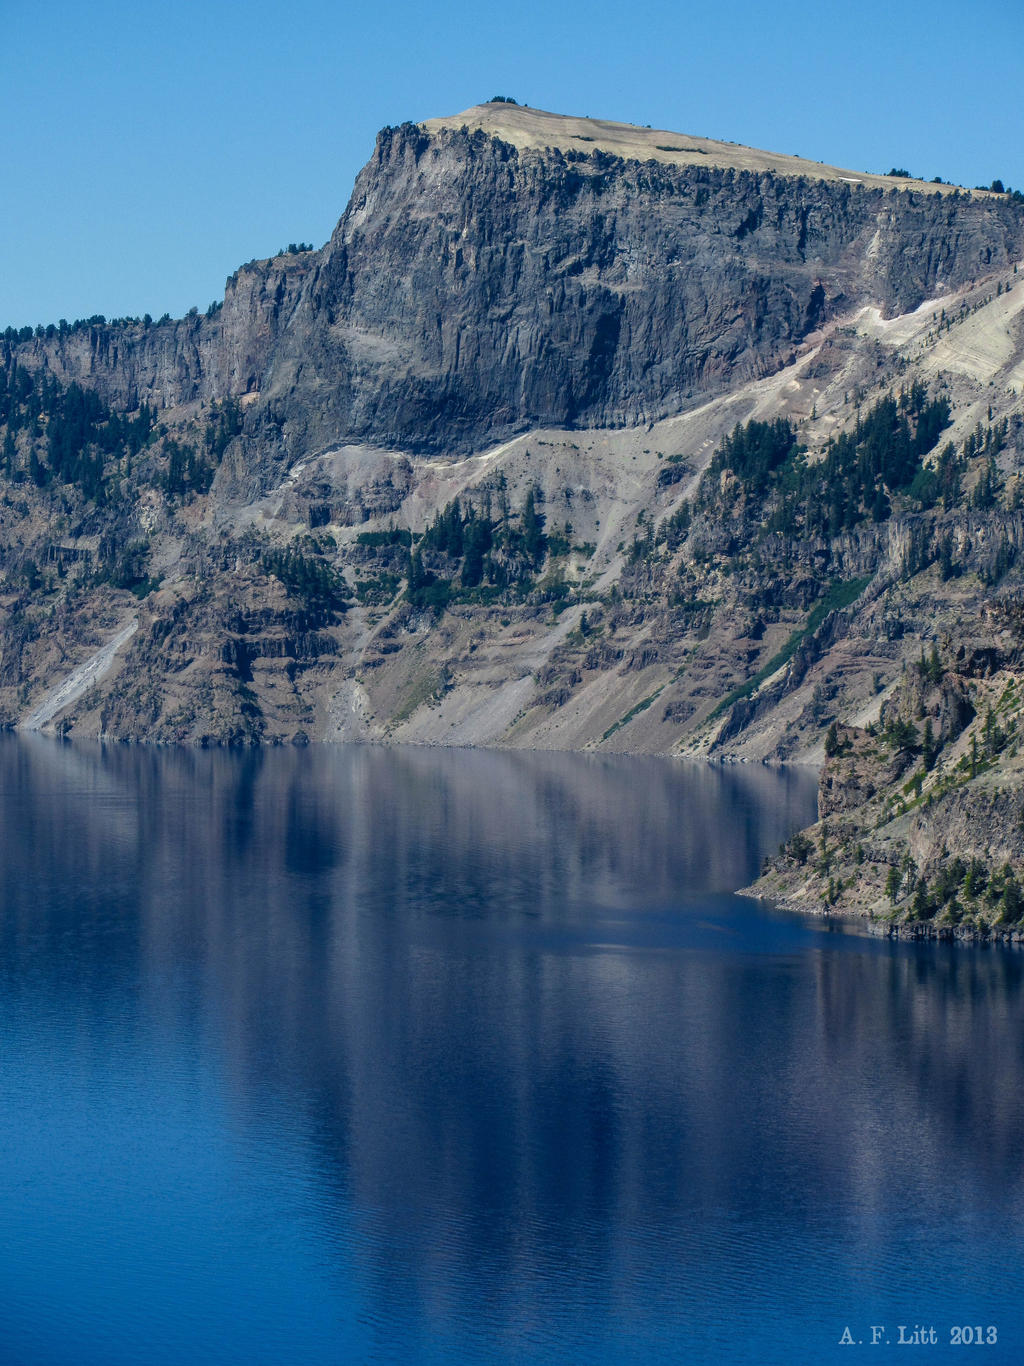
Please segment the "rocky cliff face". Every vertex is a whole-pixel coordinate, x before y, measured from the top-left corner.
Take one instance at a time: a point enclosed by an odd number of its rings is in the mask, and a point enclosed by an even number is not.
[[[1024,683],[1024,629],[1011,611],[1024,589],[1024,207],[1012,198],[891,182],[667,134],[502,110],[489,136],[473,119],[385,130],[327,246],[244,266],[229,280],[223,307],[173,322],[83,326],[0,346],[0,721],[79,735],[198,744],[373,740],[661,753],[750,761],[819,760],[831,725],[840,745],[824,772],[825,851],[776,869],[771,888],[806,905],[843,907],[870,891],[861,908],[951,907],[942,828],[981,863],[992,809],[1005,827],[990,857],[1019,862],[1011,800],[976,794],[1018,787],[1024,724],[1004,693]],[[1017,892],[1002,874],[986,883],[1008,915]],[[941,669],[907,682],[934,644]],[[971,891],[971,908],[952,928],[988,915]],[[100,398],[99,406],[62,387],[75,381]],[[890,867],[900,870],[896,902],[885,892]]]
[[[433,137],[407,126],[384,132],[295,314],[298,325],[277,351],[272,386],[298,420],[316,408],[312,429],[319,440],[359,440],[420,450],[468,452],[530,426],[612,426],[652,421],[724,387],[777,369],[796,343],[837,311],[870,302],[898,314],[1012,259],[1024,249],[1024,216],[1007,203],[861,188],[819,180],[616,160],[598,152],[524,151],[479,132],[440,130]]]
[[[621,426],[657,420],[744,381],[774,372],[793,355],[794,346],[829,319],[866,303],[897,314],[1005,265],[1024,253],[1024,211],[1008,199],[818,178],[813,163],[802,177],[726,167],[617,159],[578,134],[564,147],[522,148],[473,128],[403,126],[384,130],[333,236],[323,250],[249,265],[230,279],[222,308],[213,314],[154,325],[100,326],[19,347],[20,361],[90,385],[119,408],[151,402],[163,407],[260,393],[251,422],[260,450],[298,457],[349,441],[447,455],[475,452],[531,427]]]
[[[303,253],[244,265],[227,282],[223,305],[205,315],[194,313],[182,319],[146,323],[134,321],[80,325],[68,331],[37,337],[5,349],[23,366],[51,374],[64,383],[77,382],[99,393],[106,402],[118,410],[132,411],[145,401],[161,410],[257,392],[266,377],[278,339],[290,321],[296,303],[313,268],[314,253]]]
[[[870,915],[882,932],[916,937],[1024,940],[1024,809],[1021,798],[1024,758],[1020,755],[1022,662],[1019,612],[999,612],[999,627],[973,649],[935,649],[906,670],[880,709],[879,719],[863,727],[835,725],[829,729],[819,791],[819,823],[794,837],[768,865],[753,890],[801,909]]]

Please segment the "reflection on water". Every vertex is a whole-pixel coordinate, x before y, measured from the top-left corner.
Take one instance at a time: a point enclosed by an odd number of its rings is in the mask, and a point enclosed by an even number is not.
[[[0,1337],[23,1363],[648,1360],[831,1361],[844,1324],[996,1321],[1003,1337],[985,1360],[1019,1360],[1022,1319],[1012,1288],[1022,1245],[1022,959],[1013,953],[892,945],[776,914],[728,895],[813,809],[813,775],[623,759],[362,748],[235,755],[84,748],[13,739],[0,745],[0,805],[5,857],[0,916],[0,1239]]]

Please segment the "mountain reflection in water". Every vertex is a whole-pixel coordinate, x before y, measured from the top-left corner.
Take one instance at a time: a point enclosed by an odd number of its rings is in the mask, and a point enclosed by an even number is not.
[[[229,754],[91,748],[12,739],[0,744],[0,805],[5,857],[0,918],[0,1134],[6,1159],[0,1177],[0,1334],[20,1362],[239,1361],[830,1361],[845,1323],[996,1322],[1003,1337],[986,1362],[1019,1345],[1022,1319],[1011,1288],[1022,1251],[1022,959],[1012,952],[897,945],[776,913],[727,894],[814,811],[814,775],[561,755],[356,748]]]

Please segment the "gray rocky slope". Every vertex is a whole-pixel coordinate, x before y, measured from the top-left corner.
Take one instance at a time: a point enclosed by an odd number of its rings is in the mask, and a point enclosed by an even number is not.
[[[473,453],[530,428],[640,424],[668,416],[735,384],[775,372],[802,338],[829,320],[867,303],[896,315],[1011,263],[1024,252],[1024,213],[1009,199],[887,180],[870,186],[819,176],[815,163],[799,163],[805,175],[614,157],[568,134],[565,147],[522,148],[474,127],[472,110],[464,126],[385,128],[330,241],[321,250],[252,263],[233,274],[218,312],[155,325],[100,326],[29,344],[22,362],[90,385],[120,409],[148,401],[163,408],[258,393],[253,450],[295,458],[349,442],[449,455]]]

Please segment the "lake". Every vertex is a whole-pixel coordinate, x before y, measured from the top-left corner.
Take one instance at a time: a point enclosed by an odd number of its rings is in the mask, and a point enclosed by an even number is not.
[[[1024,956],[1012,950],[890,943],[840,925],[799,918],[732,895],[791,832],[814,817],[814,774],[612,757],[352,747],[237,753],[108,748],[0,738],[0,1153],[0,1361],[6,1366],[351,1363],[775,1363],[963,1358],[948,1342],[956,1326],[996,1338],[967,1354],[987,1362],[1024,1360],[1020,1275],[1024,1254]],[[908,1356],[897,1344],[898,1329],[935,1328],[937,1341]]]

